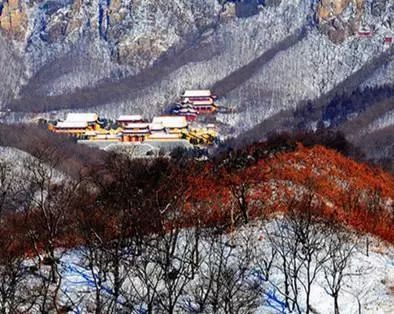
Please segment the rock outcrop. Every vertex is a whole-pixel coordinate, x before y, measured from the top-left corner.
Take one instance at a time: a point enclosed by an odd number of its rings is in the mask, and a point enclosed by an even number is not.
[[[5,0],[0,3],[0,29],[4,31],[10,38],[20,41],[24,40],[26,35],[28,22],[28,14],[27,16],[25,1],[19,0]]]
[[[364,11],[364,0],[320,0],[318,5],[316,14],[320,29],[323,33],[327,34],[334,43],[342,43],[347,37],[356,33],[360,26]]]
[[[0,0],[0,30],[16,41],[26,45],[26,50],[34,55],[29,56],[29,62],[34,64],[31,69],[33,74],[36,69],[68,52],[70,48],[87,39],[110,56],[112,62],[128,66],[131,72],[137,72],[150,65],[170,49],[174,50],[181,49],[184,45],[213,27],[219,21],[218,17],[221,7],[218,1],[210,1],[206,3],[199,0],[179,0],[175,1],[161,0],[91,0],[87,1],[79,0],[32,0],[28,1],[16,0]]]

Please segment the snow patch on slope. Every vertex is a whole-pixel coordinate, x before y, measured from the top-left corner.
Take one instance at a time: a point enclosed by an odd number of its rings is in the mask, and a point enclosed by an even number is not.
[[[345,277],[339,301],[339,305],[341,312],[349,314],[366,313],[370,314],[383,313],[392,313],[394,309],[394,296],[390,290],[394,285],[394,249],[375,240],[371,246],[369,256],[365,254],[364,239],[359,239],[359,244],[346,272],[354,275],[350,277]],[[82,308],[94,297],[94,277],[90,270],[84,265],[82,248],[66,252],[61,259],[61,272],[63,277],[61,290],[65,299],[79,300]],[[265,281],[264,276],[260,275],[258,265],[249,264],[243,266],[248,268],[248,274],[249,280],[257,282],[265,288],[261,296],[261,306],[254,312],[260,314],[289,313],[287,309],[280,310],[283,305],[283,297],[274,286],[281,287],[282,279],[279,271],[272,273],[271,278],[275,285]],[[235,248],[230,260],[237,266],[237,260],[243,257],[245,247],[236,244],[248,239],[252,239],[251,246],[254,254],[266,256],[270,254],[268,242],[263,235],[265,231],[258,227],[247,227],[232,234],[228,240],[235,244]],[[333,299],[329,297],[324,289],[325,281],[323,274],[319,273],[312,287],[311,302],[312,307],[319,313],[333,314]],[[102,283],[101,291],[104,296],[112,297],[111,278]],[[208,244],[201,243],[201,258],[207,255],[206,249],[210,248]],[[192,293],[193,289],[193,282],[184,288],[184,293]],[[138,283],[138,279],[136,277],[132,289],[144,289]],[[124,288],[126,292],[130,283],[126,282]],[[300,304],[304,301],[300,290]],[[194,280],[198,281],[198,271]],[[272,222],[266,227],[270,230]],[[185,295],[180,300],[188,299]],[[155,280],[153,272],[151,280]],[[133,278],[132,274],[129,278]]]
[[[393,110],[386,112],[384,115],[375,120],[371,123],[369,125],[366,129],[364,133],[371,133],[375,131],[383,129],[390,126],[394,125],[394,110]]]

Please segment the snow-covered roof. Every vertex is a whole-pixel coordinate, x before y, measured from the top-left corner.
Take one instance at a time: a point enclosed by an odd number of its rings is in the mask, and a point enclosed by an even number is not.
[[[69,128],[87,128],[88,126],[87,122],[77,122],[69,121],[65,121],[63,122],[58,122],[56,126],[56,128],[60,129]]]
[[[186,109],[180,109],[179,112],[182,113],[197,113],[197,112],[196,110],[187,108],[188,109],[184,108]]]
[[[164,128],[163,124],[161,123],[151,123],[149,126],[150,130],[156,131],[160,130],[163,130]]]
[[[158,117],[154,117],[152,123],[155,124],[162,124],[164,128],[186,128],[188,124],[186,118],[183,116],[162,116]]]
[[[116,120],[121,122],[126,121],[142,121],[143,119],[144,118],[140,115],[122,115]]]
[[[148,128],[149,126],[149,124],[147,123],[127,123],[124,127],[124,128],[129,129],[141,129]]]
[[[65,121],[70,122],[84,122],[88,123],[90,122],[94,122],[98,120],[98,115],[95,113],[69,113]]]
[[[186,90],[183,95],[182,97],[211,97],[212,95],[210,90]]]
[[[181,105],[177,108],[181,109],[184,109],[193,108],[193,105],[190,103],[186,103]]]

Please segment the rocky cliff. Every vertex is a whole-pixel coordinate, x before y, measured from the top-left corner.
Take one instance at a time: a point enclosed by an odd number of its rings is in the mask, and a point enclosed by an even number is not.
[[[360,27],[364,11],[364,0],[340,0],[336,1],[326,0],[321,0],[317,7],[317,17],[320,29],[329,36],[331,40],[337,43],[342,42],[348,37],[355,34]]]

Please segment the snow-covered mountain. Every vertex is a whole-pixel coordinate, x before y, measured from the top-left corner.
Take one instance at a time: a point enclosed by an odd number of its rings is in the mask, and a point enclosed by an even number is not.
[[[330,99],[335,93],[350,92],[359,86],[373,88],[387,84],[392,88],[394,82],[393,67],[393,46],[383,40],[393,37],[394,2],[389,0],[314,0],[249,0],[237,1],[215,0],[86,0],[0,0],[0,74],[3,79],[0,83],[0,100],[2,106],[21,113],[10,115],[8,119],[26,117],[29,112],[53,112],[62,116],[65,109],[93,110],[111,118],[123,113],[142,113],[148,117],[163,111],[185,88],[213,88],[220,98],[220,104],[235,109],[232,114],[221,114],[216,119],[225,124],[227,134],[237,135],[270,119],[281,120],[275,116],[285,113],[292,116],[294,109],[311,100],[313,107],[324,106],[324,98]],[[386,112],[361,126],[359,132],[368,132],[392,125],[392,100]],[[314,126],[321,118],[306,119],[307,127]],[[356,109],[352,116],[361,114]]]

